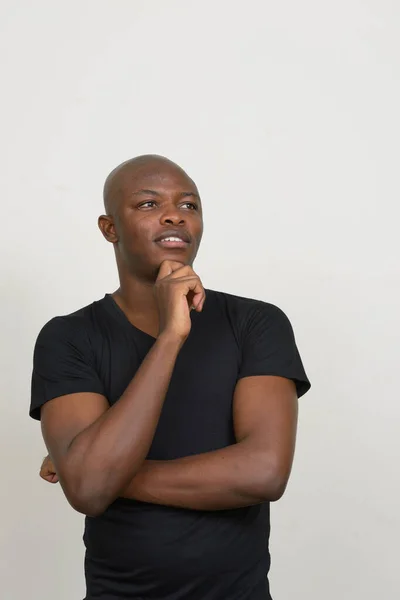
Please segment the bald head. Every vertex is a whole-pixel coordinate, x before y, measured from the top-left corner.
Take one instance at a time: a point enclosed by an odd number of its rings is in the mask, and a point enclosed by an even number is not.
[[[108,176],[105,182],[103,192],[103,197],[106,214],[113,215],[121,197],[126,190],[134,184],[134,182],[140,178],[157,176],[161,177],[173,174],[179,174],[184,177],[197,189],[193,181],[180,166],[165,157],[157,155],[143,155],[127,160],[115,168]]]
[[[114,246],[120,277],[134,277],[154,283],[163,260],[174,260],[186,265],[193,265],[202,238],[203,228],[202,206],[197,187],[181,167],[164,157],[156,155],[144,155],[126,161],[114,169],[106,179],[104,187],[104,202],[106,213],[98,218],[99,227],[106,240]],[[167,231],[173,238],[177,233],[178,228],[182,236],[183,244],[176,247],[160,245],[157,241],[158,236]]]

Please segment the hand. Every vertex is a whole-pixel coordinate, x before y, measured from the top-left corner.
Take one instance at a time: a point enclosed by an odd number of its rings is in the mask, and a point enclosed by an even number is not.
[[[155,286],[155,293],[159,311],[159,334],[167,332],[174,334],[181,340],[185,340],[189,334],[191,327],[190,311],[192,307],[199,312],[202,310],[205,299],[205,292],[202,284],[198,276],[190,266],[174,261],[166,260],[161,264]]]
[[[55,468],[50,456],[46,456],[43,460],[40,471],[40,477],[47,481],[51,483],[57,483],[59,480],[55,470]]]

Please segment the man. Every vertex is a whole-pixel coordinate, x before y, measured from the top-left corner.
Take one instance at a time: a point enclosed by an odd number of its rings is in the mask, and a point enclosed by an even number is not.
[[[35,346],[30,415],[41,420],[43,435],[50,457],[41,474],[52,482],[58,479],[71,506],[85,515],[85,550],[86,600],[147,599],[170,600],[270,600],[268,580],[269,503],[282,497],[290,474],[295,445],[298,399],[310,386],[298,354],[291,325],[281,310],[270,304],[206,289],[192,267],[200,244],[203,229],[201,201],[196,185],[179,166],[160,156],[142,156],[123,163],[108,176],[104,189],[105,214],[99,218],[99,226],[106,240],[114,246],[120,282],[119,290],[69,315],[52,319],[41,331]]]

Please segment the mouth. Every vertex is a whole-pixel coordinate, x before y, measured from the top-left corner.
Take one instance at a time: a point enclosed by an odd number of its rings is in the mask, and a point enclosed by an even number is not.
[[[189,235],[185,232],[165,232],[158,237],[154,241],[160,246],[167,249],[185,249],[191,244]]]

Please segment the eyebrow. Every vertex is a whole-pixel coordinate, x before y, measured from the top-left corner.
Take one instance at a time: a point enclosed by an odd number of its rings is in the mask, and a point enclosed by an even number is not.
[[[158,192],[154,190],[146,189],[141,189],[136,191],[131,195],[150,195],[158,197],[162,195]],[[180,198],[189,197],[195,197],[196,199],[200,199],[198,194],[194,192],[182,192],[179,194]]]

